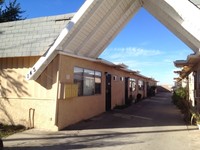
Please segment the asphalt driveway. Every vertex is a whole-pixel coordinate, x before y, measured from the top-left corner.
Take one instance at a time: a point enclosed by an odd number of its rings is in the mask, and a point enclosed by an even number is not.
[[[6,150],[36,150],[34,149],[48,150],[89,149],[89,150],[98,149],[133,150],[131,149],[144,150],[195,150],[199,149],[200,145],[198,141],[200,140],[200,133],[195,126],[186,126],[179,111],[171,102],[171,93],[160,93],[150,99],[146,99],[125,109],[120,109],[111,111],[69,127],[62,131],[56,132],[51,132],[35,129],[16,134],[4,139],[4,145]]]

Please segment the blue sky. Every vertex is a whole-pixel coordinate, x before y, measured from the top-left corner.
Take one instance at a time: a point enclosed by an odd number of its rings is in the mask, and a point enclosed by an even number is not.
[[[114,40],[105,50],[100,56],[100,57],[115,63],[123,63],[129,66],[129,69],[136,70],[140,71],[143,75],[154,78],[159,81],[159,84],[173,84],[173,78],[178,76],[172,72],[177,69],[173,66],[173,61],[181,59],[185,59],[193,51],[189,48],[164,26],[158,21],[150,14],[146,10],[142,8],[132,19],[118,35]],[[67,13],[76,12],[86,0],[51,0],[53,1],[45,0],[36,0],[32,1],[24,0],[17,0],[20,4],[22,9],[25,10],[24,16],[28,18],[33,18],[45,16],[57,15]]]

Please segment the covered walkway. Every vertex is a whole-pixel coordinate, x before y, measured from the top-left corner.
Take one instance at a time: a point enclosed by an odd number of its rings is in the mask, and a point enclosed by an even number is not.
[[[117,150],[126,149],[130,150],[134,149],[147,150],[161,150],[195,150],[199,149],[200,145],[198,142],[200,140],[199,131],[195,126],[187,126],[183,120],[180,112],[171,102],[171,93],[159,93],[157,96],[150,99],[146,99],[136,104],[134,104],[127,108],[121,109],[116,109],[110,112],[107,112],[101,115],[91,119],[69,127],[65,130],[57,132],[49,132],[45,131],[31,130],[16,134],[5,139],[4,140],[4,144],[7,148],[5,149],[16,150],[29,150],[36,149],[47,150],[56,149],[60,150],[69,149],[107,149],[105,150],[113,149]]]
[[[82,6],[79,10],[69,22],[49,49],[37,62],[27,74],[27,80],[36,80],[38,77],[44,70],[50,62],[51,62],[58,52],[66,53],[71,55],[82,56],[90,58],[97,58],[113,40],[117,35],[125,26],[129,21],[138,11],[142,7],[144,8],[156,18],[173,33],[189,47],[195,53],[199,53],[200,43],[200,21],[196,18],[200,18],[200,10],[197,3],[187,0],[176,1],[172,0],[108,0],[87,0]]]

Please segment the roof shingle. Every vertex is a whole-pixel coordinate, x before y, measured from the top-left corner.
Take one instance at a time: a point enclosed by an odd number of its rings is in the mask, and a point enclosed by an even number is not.
[[[52,16],[48,17],[44,17],[33,19],[29,19],[21,21],[17,21],[4,23],[0,23],[0,57],[10,57],[31,56],[40,56],[44,54],[51,46],[54,42],[60,33],[62,29],[66,26],[73,16],[75,14],[63,14],[65,15]]]

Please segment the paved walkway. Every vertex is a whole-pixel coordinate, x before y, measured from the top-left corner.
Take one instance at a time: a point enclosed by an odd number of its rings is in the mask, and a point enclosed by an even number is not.
[[[141,150],[200,150],[200,131],[194,126],[186,126],[179,111],[175,106],[171,104],[170,93],[161,93],[154,97],[144,100],[125,109],[108,112],[73,126],[69,127],[65,130],[57,132],[47,132],[35,129],[16,134],[4,139],[5,150],[33,150],[37,149],[42,150],[53,150],[84,149],[95,150],[99,149],[114,150],[134,150],[132,149]]]

